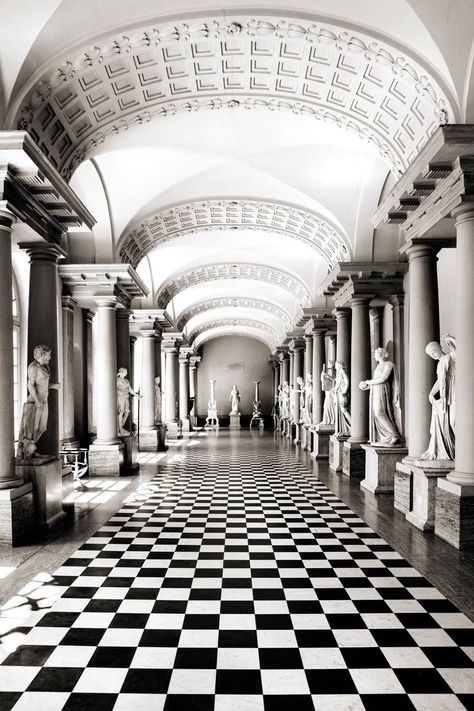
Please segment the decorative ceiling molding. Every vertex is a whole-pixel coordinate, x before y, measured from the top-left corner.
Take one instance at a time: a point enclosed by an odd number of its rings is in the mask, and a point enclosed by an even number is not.
[[[349,248],[340,233],[325,220],[312,212],[291,206],[267,201],[243,200],[222,200],[214,199],[178,205],[164,209],[143,220],[140,225],[123,235],[119,242],[118,250],[122,261],[130,263],[136,268],[139,263],[152,249],[184,234],[199,232],[239,230],[255,230],[283,234],[298,240],[315,250],[331,267],[342,261],[350,260]]]
[[[413,57],[363,31],[355,33],[332,21],[316,22],[272,15],[255,16],[230,14],[226,18],[202,17],[172,22],[159,22],[131,30],[120,36],[103,37],[92,47],[83,45],[74,56],[64,56],[37,75],[35,82],[20,99],[12,124],[30,133],[64,177],[69,178],[77,166],[95,152],[107,138],[159,117],[201,110],[228,110],[262,108],[311,116],[353,131],[362,138],[371,142],[396,174],[403,173],[438,126],[454,119],[452,108],[439,82]]]
[[[267,334],[269,338],[275,345],[284,338],[286,332],[280,332],[263,322],[255,319],[239,318],[218,318],[193,329],[188,335],[189,342],[192,342],[200,335],[212,329],[223,327],[236,328],[254,328],[263,333]]]
[[[277,344],[274,343],[268,335],[263,332],[256,329],[250,329],[234,327],[220,327],[218,328],[211,329],[199,335],[196,339],[193,344],[194,349],[196,350],[206,342],[225,336],[241,336],[255,339],[264,343],[272,352],[276,350]]]
[[[285,271],[261,264],[235,263],[220,263],[204,265],[172,277],[161,286],[157,294],[158,308],[166,308],[172,299],[179,293],[184,290],[202,283],[219,280],[243,279],[268,283],[280,287],[293,295],[301,308],[311,305],[311,295],[307,287],[302,280]]]
[[[192,304],[179,315],[176,321],[178,330],[183,330],[190,319],[199,314],[216,309],[229,308],[237,308],[241,313],[241,309],[252,309],[270,314],[280,319],[286,330],[290,330],[292,324],[292,320],[288,312],[279,306],[271,302],[255,298],[235,297],[216,297],[216,298]]]

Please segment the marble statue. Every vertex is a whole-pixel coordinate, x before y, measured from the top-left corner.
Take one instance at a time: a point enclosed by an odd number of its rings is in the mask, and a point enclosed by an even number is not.
[[[289,418],[290,412],[290,388],[288,382],[285,381],[283,386],[282,397],[282,411],[281,409],[282,417],[285,419]]]
[[[27,460],[41,455],[35,454],[38,440],[47,429],[48,415],[48,393],[50,389],[59,389],[61,385],[50,383],[50,372],[49,363],[51,359],[51,348],[46,345],[37,345],[33,351],[33,361],[29,365],[27,371],[27,381],[28,397],[23,409],[19,433],[19,439],[17,455],[19,459]]]
[[[294,421],[295,413],[295,389],[293,385],[289,385],[289,418],[292,422]]]
[[[304,413],[305,401],[305,384],[304,379],[299,375],[296,380],[295,397],[297,397],[299,402],[299,422],[303,421],[304,417],[303,418]]]
[[[348,395],[350,384],[349,378],[346,371],[343,361],[337,361],[335,365],[335,378],[333,391],[335,398],[335,434],[340,435],[350,435],[351,417],[349,409],[349,395]]]
[[[380,347],[375,350],[374,357],[377,365],[374,371],[373,378],[360,382],[359,387],[363,390],[370,390],[370,434],[369,439],[371,444],[390,446],[399,443],[402,439],[397,422],[399,410],[399,392],[395,366],[389,359],[389,354],[385,349]]]
[[[284,396],[283,387],[282,385],[278,385],[277,393],[278,413],[279,417],[283,417],[283,400]]]
[[[239,415],[240,413],[239,409],[240,401],[240,394],[238,389],[235,383],[232,387],[229,399],[231,402],[231,410],[230,415]]]
[[[335,383],[334,370],[335,365],[333,361],[329,361],[328,366],[324,365],[321,374],[321,388],[325,395],[323,407],[323,418],[320,424],[323,425],[328,425],[335,426],[335,398],[334,387]]]
[[[303,416],[303,421],[305,425],[312,425],[313,403],[313,384],[312,373],[307,373],[304,389],[304,393],[305,397],[304,399]]]
[[[154,394],[154,400],[155,424],[158,425],[162,423],[162,402],[161,381],[160,376],[155,377]]]
[[[125,367],[121,367],[117,374],[116,386],[117,388],[117,415],[118,435],[128,435],[131,433],[123,428],[130,414],[130,396],[135,396],[136,394],[133,390],[127,377],[128,372]]]
[[[210,427],[214,425],[219,427],[219,421],[217,411],[217,403],[215,397],[215,380],[210,380],[210,397],[208,402],[207,415],[206,419],[205,426]]]
[[[432,406],[432,413],[430,431],[430,440],[428,448],[420,458],[424,460],[455,460],[455,361],[456,360],[455,341],[454,337],[448,335],[441,337],[441,344],[437,342],[430,342],[426,347],[426,354],[438,362],[436,371],[437,379],[429,394],[429,400]]]

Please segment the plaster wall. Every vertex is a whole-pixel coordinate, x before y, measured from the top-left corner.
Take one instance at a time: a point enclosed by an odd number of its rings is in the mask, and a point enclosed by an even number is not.
[[[438,255],[438,279],[439,297],[440,319],[440,335],[449,333],[451,335],[456,336],[455,312],[456,292],[456,249],[442,249]]]
[[[251,415],[255,380],[261,380],[260,395],[263,414],[267,416],[271,414],[272,402],[272,369],[268,360],[270,352],[267,346],[261,342],[253,339],[237,336],[225,336],[206,342],[201,349],[202,361],[198,368],[197,408],[199,418],[207,415],[207,405],[210,389],[209,380],[216,379],[216,397],[219,416],[228,416],[230,409],[229,395],[233,384],[237,385],[241,398],[241,415]]]

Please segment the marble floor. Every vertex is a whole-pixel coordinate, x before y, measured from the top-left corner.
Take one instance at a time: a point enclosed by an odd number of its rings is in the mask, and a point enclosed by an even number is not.
[[[370,525],[360,517],[361,501],[355,496],[351,508],[329,488],[332,476],[322,467],[320,478],[310,459],[267,434],[216,432],[199,434],[176,447],[154,467],[155,476],[148,476],[125,497],[120,507],[97,526],[57,569],[26,585],[3,606],[0,621],[5,653],[0,669],[0,710],[65,709],[183,711],[348,711],[389,709],[427,711],[451,711],[474,708],[474,625],[428,578],[376,533],[369,499],[365,499]],[[37,603],[30,617],[15,628],[11,623],[24,596]],[[351,491],[340,491],[346,502]]]

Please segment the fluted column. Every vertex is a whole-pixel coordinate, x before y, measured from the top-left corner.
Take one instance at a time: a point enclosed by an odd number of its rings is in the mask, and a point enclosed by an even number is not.
[[[77,303],[71,296],[64,296],[61,298],[62,306],[63,359],[63,385],[62,389],[63,401],[63,425],[62,429],[63,435],[63,446],[77,446],[78,442],[75,436],[74,423],[74,371],[73,367],[74,359],[74,309]]]
[[[189,408],[189,372],[188,368],[189,364],[189,353],[184,352],[180,352],[179,357],[179,417],[181,421],[181,426],[184,431],[190,431]]]
[[[12,304],[12,272],[11,239],[13,216],[6,212],[0,211],[0,404],[0,489],[6,489],[19,486],[23,483],[22,479],[16,476],[15,469],[14,446],[14,406],[13,363],[13,327]]]
[[[164,349],[162,346],[160,359],[161,361],[161,381],[162,403],[162,422],[167,422],[166,403],[167,384],[166,381],[166,354]]]
[[[321,374],[325,360],[325,331],[319,329],[312,332],[312,363],[313,385],[313,408],[312,423],[314,427],[321,422],[323,416],[324,394],[321,387]]]
[[[116,322],[115,318],[116,298],[112,296],[95,297],[97,308],[97,339],[95,361],[97,372],[95,372],[94,385],[97,435],[94,444],[99,445],[107,445],[119,443],[117,435],[117,392],[116,383],[117,365],[116,342]]]
[[[130,336],[130,379],[129,377],[133,389],[135,386],[135,347],[137,339],[137,336]]]
[[[428,397],[436,378],[436,362],[425,354],[426,345],[430,342],[439,340],[439,313],[437,267],[437,249],[427,245],[411,246],[407,251],[409,259],[409,351],[408,360],[409,376],[407,405],[408,403],[408,457],[417,459],[427,449],[430,436],[431,406]]]
[[[28,318],[28,350],[27,359],[30,364],[33,360],[33,353],[35,346],[42,344],[48,345],[51,349],[50,372],[50,385],[58,382],[58,357],[59,353],[58,330],[59,299],[58,286],[58,259],[64,256],[63,250],[54,244],[39,242],[23,244],[20,247],[26,251],[30,259],[29,299]],[[59,395],[57,389],[50,389],[48,397],[48,418],[47,429],[38,442],[38,452],[59,457]]]
[[[347,371],[350,374],[351,365],[350,361],[351,355],[351,311],[348,309],[338,309],[335,310],[336,322],[336,330],[337,334],[336,341],[336,360],[343,362]]]

